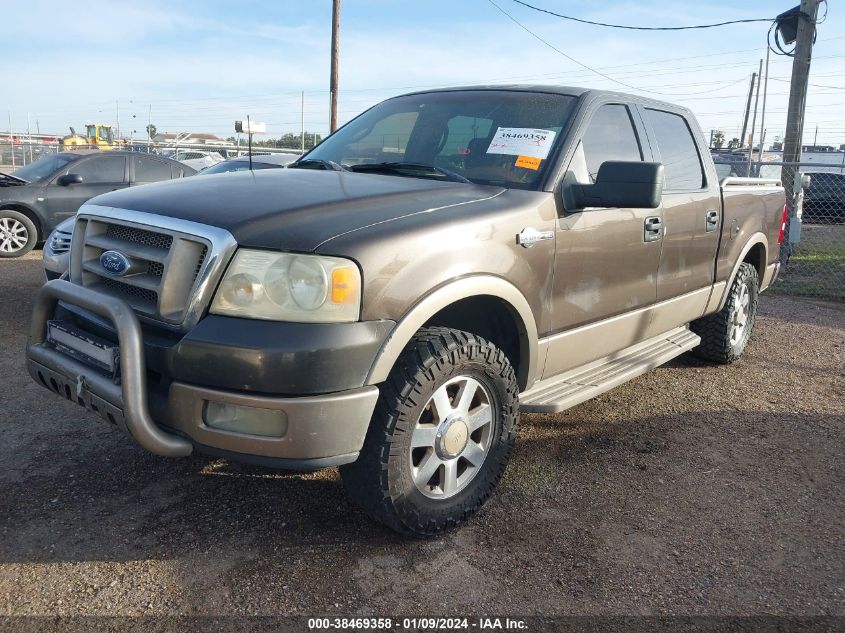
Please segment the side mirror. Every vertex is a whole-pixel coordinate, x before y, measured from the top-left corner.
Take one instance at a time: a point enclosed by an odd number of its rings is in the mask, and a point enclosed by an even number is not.
[[[572,186],[575,206],[579,209],[587,207],[616,208],[655,208],[660,205],[664,183],[664,168],[661,163],[628,161],[608,161],[601,164],[594,184],[588,185],[577,184]]]
[[[66,186],[74,184],[79,184],[83,182],[82,176],[75,174],[66,174],[59,177],[56,182],[60,186]]]

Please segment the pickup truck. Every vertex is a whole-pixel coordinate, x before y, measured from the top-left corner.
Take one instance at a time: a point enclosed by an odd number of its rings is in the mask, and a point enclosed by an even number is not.
[[[688,109],[635,96],[570,87],[498,86],[423,91],[386,100],[363,113],[285,169],[213,175],[107,193],[84,204],[75,220],[68,277],[47,282],[36,299],[27,351],[28,371],[38,384],[104,417],[152,453],[172,457],[200,453],[285,469],[310,470],[337,465],[348,493],[375,519],[404,534],[426,536],[454,526],[474,514],[493,493],[512,452],[520,412],[561,412],[690,350],[718,364],[739,359],[751,337],[760,293],[776,279],[785,217],[784,191],[775,180],[732,178],[719,182],[701,130]]]

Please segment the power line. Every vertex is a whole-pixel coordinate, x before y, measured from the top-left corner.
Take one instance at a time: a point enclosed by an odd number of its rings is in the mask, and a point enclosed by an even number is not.
[[[536,39],[562,56],[581,67],[612,82],[632,90],[667,96],[686,96],[693,93],[686,93],[680,94],[655,91],[637,87],[618,80],[596,69],[589,66],[569,55],[546,40],[531,30],[506,11],[493,0],[488,0],[488,2],[509,19]],[[713,91],[702,91],[702,93]]]
[[[649,27],[625,25],[614,24],[592,21],[558,13],[537,7],[521,0],[512,0],[518,4],[536,11],[564,19],[581,23],[597,26],[621,29],[645,31],[676,31],[696,29],[705,29],[735,24],[761,22],[772,22],[773,18],[745,19],[732,20],[716,23],[675,27]]]
[[[845,90],[845,86],[838,86],[826,85],[822,84],[808,83],[809,86],[829,89],[838,90]],[[791,80],[783,79],[771,78],[775,81],[777,81],[789,83]]]

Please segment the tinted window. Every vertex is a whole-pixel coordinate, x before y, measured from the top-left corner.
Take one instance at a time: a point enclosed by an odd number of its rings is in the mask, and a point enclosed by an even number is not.
[[[54,173],[54,172],[67,164],[75,158],[73,155],[61,154],[56,155],[49,155],[39,159],[29,165],[20,168],[13,172],[16,177],[32,182],[36,182]]]
[[[122,156],[110,156],[100,156],[83,160],[69,166],[65,173],[73,173],[81,176],[84,183],[90,184],[105,183],[121,183],[125,181],[125,158]]]
[[[691,130],[682,116],[667,112],[649,109],[645,109],[646,117],[654,133],[665,171],[665,190],[680,190],[701,189],[704,185],[704,172],[695,142]]]
[[[417,120],[418,112],[400,112],[391,114],[380,120],[363,134],[352,139],[344,149],[341,160],[344,164],[362,162],[377,162],[389,160],[398,161],[404,160],[407,144]]]
[[[426,166],[431,165],[457,174],[477,183],[534,190],[542,180],[548,163],[561,141],[562,131],[577,99],[569,95],[488,90],[466,90],[405,95],[382,102],[349,123],[306,155],[305,160],[295,166],[310,167],[308,160],[339,162],[353,171],[365,172],[375,163],[403,162]],[[445,179],[445,175],[418,170],[400,170],[379,172],[388,175]]]
[[[591,180],[594,182],[599,168],[602,163],[608,161],[642,161],[642,155],[632,120],[627,107],[623,105],[602,105],[594,115],[582,139],[582,146]]]
[[[134,182],[141,183],[154,182],[171,179],[171,167],[169,163],[144,156],[134,156],[133,161],[135,170],[134,173]]]

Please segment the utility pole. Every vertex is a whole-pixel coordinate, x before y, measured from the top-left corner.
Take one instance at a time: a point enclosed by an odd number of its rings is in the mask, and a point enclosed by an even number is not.
[[[339,70],[339,39],[340,17],[340,10],[341,0],[333,0],[332,27],[330,82],[330,133],[334,133],[337,127],[338,76]]]
[[[150,153],[151,151],[151,104],[149,104],[148,109],[148,124],[147,129],[148,137],[147,152]]]
[[[117,139],[121,138],[120,137],[120,117],[119,102],[120,101],[116,100],[116,119],[117,135]]]
[[[12,167],[15,168],[16,166],[15,150],[14,145],[14,136],[12,130],[12,118],[11,111],[8,111],[9,131],[9,142],[11,146]]]
[[[29,154],[30,164],[33,160],[32,140],[31,136],[30,115],[28,111],[27,116],[27,133],[29,148]]]
[[[305,134],[304,111],[304,91],[302,91],[301,96],[301,152],[304,153],[305,145]]]
[[[751,101],[754,90],[756,77],[756,73],[752,73],[748,94],[745,112],[740,140],[740,147],[743,148],[747,140],[746,135],[747,128],[750,111]]]
[[[806,98],[816,20],[818,11],[819,0],[801,0],[792,70],[786,127],[783,142],[783,162],[794,163],[800,160]],[[793,189],[793,176],[788,170],[783,170],[783,184],[787,191],[787,199],[791,200]]]
[[[815,130],[813,146],[813,151],[816,151],[817,146],[818,126],[819,125],[816,125]]]
[[[751,128],[749,145],[748,170],[748,176],[752,176],[751,169],[751,163],[754,150],[754,132],[756,125],[757,114],[760,94],[760,80],[758,79],[757,84],[757,88],[755,100],[754,111]],[[758,78],[762,78],[762,70],[763,60],[760,58]]]
[[[797,32],[793,60],[786,127],[783,143],[783,160],[785,167],[781,173],[782,181],[790,211],[787,219],[788,233],[786,247],[781,250],[781,262],[788,262],[794,244],[800,241],[801,222],[796,209],[800,208],[801,176],[797,168],[791,170],[786,166],[800,162],[806,99],[813,44],[815,37],[819,0],[801,0],[799,8]]]
[[[762,163],[762,153],[764,149],[765,137],[765,120],[767,97],[770,52],[771,48],[767,47],[765,79],[763,91],[763,99],[761,117],[760,140],[760,154],[759,159]]]

